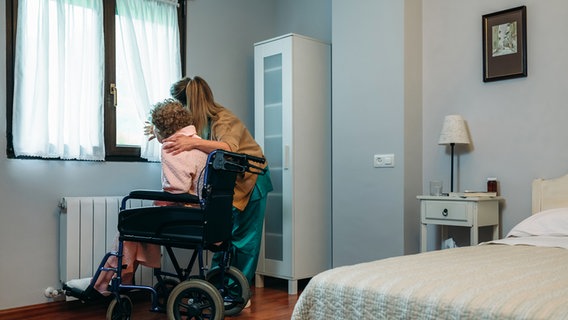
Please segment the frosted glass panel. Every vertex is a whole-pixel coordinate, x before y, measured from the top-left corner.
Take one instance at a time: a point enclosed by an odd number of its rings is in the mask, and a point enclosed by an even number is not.
[[[265,219],[265,258],[269,259],[283,261],[283,226],[282,169],[283,150],[282,133],[282,54],[264,57],[264,149],[270,168],[274,190],[268,195]]]
[[[283,261],[283,251],[282,212],[282,206],[278,203],[282,203],[282,194],[274,192],[269,193],[267,200],[267,204],[265,220],[265,258],[274,260]]]
[[[265,71],[264,69],[264,90],[265,106],[268,106],[272,104],[281,104],[282,100],[282,55],[280,54],[270,56],[264,58]]]
[[[274,136],[269,138],[265,137],[265,141],[264,152],[269,164],[270,169],[271,173],[271,178],[274,184],[274,180],[282,181],[282,171],[281,173],[283,157],[282,156],[281,137],[276,137]],[[281,182],[279,186],[274,186],[274,190],[282,190]]]
[[[264,122],[265,130],[265,138],[279,137],[281,140],[282,130],[282,104],[274,103],[275,104],[266,105],[264,110],[265,116],[265,124]]]

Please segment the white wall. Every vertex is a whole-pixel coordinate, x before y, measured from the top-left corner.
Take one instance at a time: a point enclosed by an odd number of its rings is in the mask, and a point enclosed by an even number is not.
[[[568,45],[564,39],[568,24],[565,13],[568,9],[568,2],[561,0],[540,1],[536,0],[484,0],[480,1],[430,0],[423,7],[423,171],[423,191],[427,191],[428,180],[443,179],[447,191],[449,186],[450,156],[443,146],[436,145],[444,116],[450,114],[462,114],[468,123],[474,146],[469,150],[460,149],[458,160],[459,170],[458,190],[471,189],[484,190],[486,177],[495,176],[500,181],[502,194],[505,199],[502,209],[502,229],[504,236],[517,223],[530,214],[531,204],[531,182],[535,177],[552,178],[568,173],[568,151],[564,148],[568,139],[566,124],[568,113],[566,96],[568,61]],[[528,77],[487,83],[482,82],[482,15],[522,5],[527,5]]]

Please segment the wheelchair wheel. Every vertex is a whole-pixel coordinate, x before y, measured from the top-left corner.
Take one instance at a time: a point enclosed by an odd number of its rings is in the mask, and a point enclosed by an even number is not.
[[[174,279],[169,278],[167,279],[162,280],[164,281],[159,282],[154,285],[154,289],[156,290],[158,297],[157,306],[164,310],[165,310],[167,305],[167,301],[174,287],[176,287],[179,283],[180,282]]]
[[[221,269],[217,267],[209,271],[206,278],[212,284],[219,290],[224,301],[225,315],[230,316],[235,315],[241,312],[250,298],[250,287],[248,281],[242,272],[238,269],[231,266],[225,272],[223,279],[221,279]]]
[[[112,299],[107,309],[106,320],[127,320],[131,319],[131,315],[133,307],[131,300],[128,296],[124,295],[120,295],[120,299]]]
[[[223,298],[217,289],[211,284],[204,280],[195,279],[182,282],[173,289],[167,303],[167,315],[169,320],[192,319],[203,319],[220,320],[224,318]]]

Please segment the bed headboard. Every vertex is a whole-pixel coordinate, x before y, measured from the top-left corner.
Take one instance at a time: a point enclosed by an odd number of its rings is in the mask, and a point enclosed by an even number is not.
[[[568,207],[568,175],[557,178],[549,179],[534,179],[532,185],[532,214],[534,214],[544,210],[562,207]]]

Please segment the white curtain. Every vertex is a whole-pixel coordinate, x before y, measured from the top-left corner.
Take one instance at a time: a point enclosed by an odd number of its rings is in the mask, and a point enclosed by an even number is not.
[[[103,27],[103,9],[101,0],[19,0],[18,19],[16,47],[15,76],[13,119],[13,137],[15,156],[30,156],[52,158],[94,160],[104,160],[103,110],[104,50]]]
[[[13,116],[13,139],[15,155],[51,158],[93,160],[104,160],[104,61],[103,0],[19,0],[15,70],[15,84]],[[142,157],[154,161],[159,161],[159,144],[154,140],[149,143],[143,133],[143,128],[153,104],[168,97],[170,84],[181,78],[181,63],[176,1],[164,0],[117,0],[116,17],[116,67],[118,98],[118,107],[129,104],[134,107],[134,115],[125,121],[133,125],[130,131],[139,136]]]
[[[143,133],[144,123],[148,118],[153,104],[170,96],[169,91],[170,85],[181,78],[181,64],[179,35],[176,2],[172,1],[146,0],[117,0],[117,7],[116,34],[117,40],[117,69],[118,109],[121,105],[121,97],[128,97],[126,103],[132,103],[135,107],[140,137],[141,151],[141,156],[151,161],[159,161],[160,153],[160,147],[155,138],[149,143]]]

